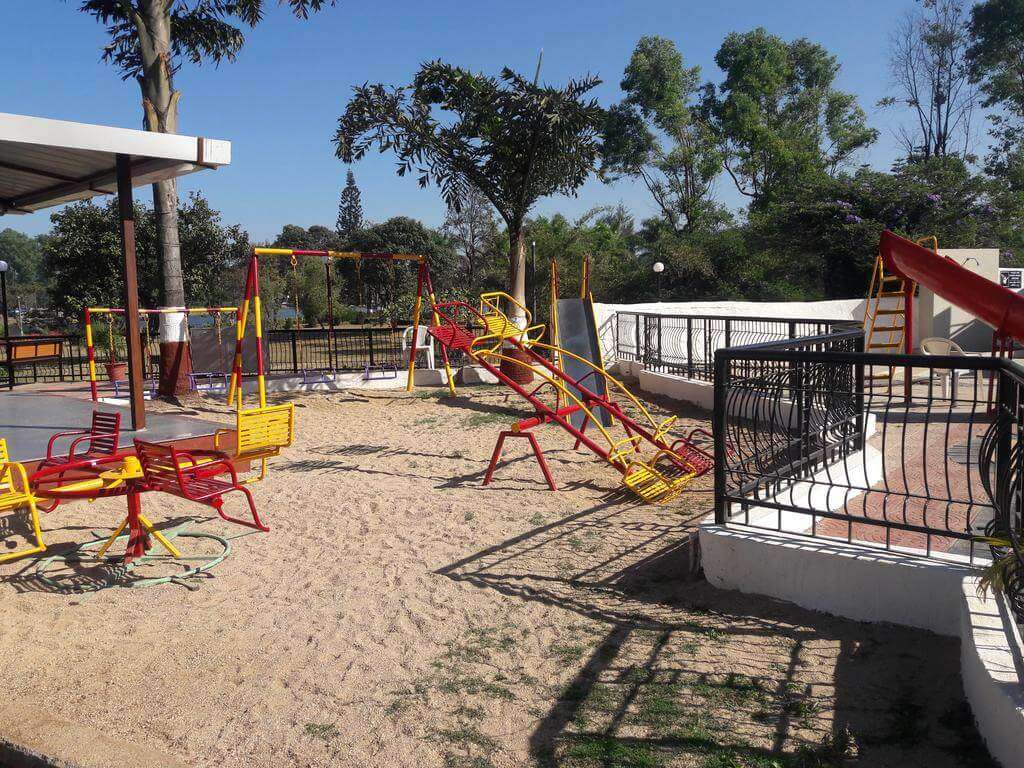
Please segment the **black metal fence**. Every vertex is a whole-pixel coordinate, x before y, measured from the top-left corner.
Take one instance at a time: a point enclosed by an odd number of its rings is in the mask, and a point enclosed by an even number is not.
[[[400,370],[408,365],[408,352],[402,349],[403,328],[377,327],[356,327],[352,328],[335,328],[332,333],[325,329],[271,330],[266,332],[264,345],[268,373],[337,372],[361,371],[367,368],[392,367]],[[85,381],[89,379],[87,351],[84,336],[68,334],[55,337],[62,339],[62,353],[60,361],[43,362],[36,364],[18,363],[13,367],[14,385],[42,382],[71,381]],[[145,373],[148,378],[157,375],[159,368],[159,344],[153,333],[144,354]],[[110,355],[105,342],[102,347],[95,350],[97,379],[106,382],[107,376],[104,364]],[[114,359],[121,361],[127,360],[126,342],[123,336],[115,336]],[[6,383],[11,369],[7,364],[5,347],[0,343],[0,381]],[[463,356],[459,355],[451,359],[453,365],[464,364]],[[437,349],[436,365],[441,366],[440,350]],[[417,364],[423,366],[422,356]]]
[[[620,360],[641,362],[647,370],[711,382],[713,376],[714,354],[718,349],[819,335],[860,326],[850,321],[840,320],[812,320],[796,318],[736,317],[712,315],[668,315],[645,313],[618,312],[616,316],[616,357]]]
[[[864,354],[862,332],[855,330],[795,340],[719,350],[715,356],[715,383],[716,521],[921,552],[928,555],[963,556],[969,561],[988,550],[974,539],[992,531],[1020,531],[1022,450],[1024,433],[1024,370],[1014,362],[988,358]]]

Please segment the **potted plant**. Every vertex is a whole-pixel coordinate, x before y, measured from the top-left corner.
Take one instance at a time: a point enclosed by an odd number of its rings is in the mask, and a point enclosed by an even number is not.
[[[107,341],[108,353],[108,357],[107,361],[104,365],[109,381],[124,381],[126,378],[126,373],[127,363],[116,361],[112,315],[108,315]]]
[[[978,594],[984,596],[991,590],[1005,596],[1015,613],[1024,616],[1024,543],[1016,535],[997,535],[993,536],[977,537],[981,542],[989,545],[992,555],[993,561],[983,572],[978,584]]]

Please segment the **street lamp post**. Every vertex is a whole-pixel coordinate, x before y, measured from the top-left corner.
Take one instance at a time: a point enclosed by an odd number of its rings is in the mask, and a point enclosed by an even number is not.
[[[661,261],[653,263],[653,271],[657,276],[657,296],[659,304],[662,300],[662,273],[664,272],[665,266]]]

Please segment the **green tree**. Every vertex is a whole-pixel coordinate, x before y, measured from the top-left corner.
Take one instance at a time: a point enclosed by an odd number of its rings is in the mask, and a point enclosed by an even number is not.
[[[459,257],[450,239],[416,220],[406,217],[394,217],[382,223],[359,230],[353,235],[352,244],[355,250],[366,252],[404,253],[426,256],[435,290],[440,296],[469,298],[461,288],[459,276]],[[382,311],[383,319],[396,323],[411,320],[417,285],[417,263],[412,261],[369,261],[356,272],[355,266],[350,263],[339,264],[339,270],[345,269],[345,287],[348,303],[356,303],[361,292],[365,304]]]
[[[590,75],[560,88],[532,83],[506,67],[499,78],[477,74],[436,60],[422,66],[408,87],[388,87],[381,84],[358,86],[338,124],[335,139],[338,157],[348,163],[363,157],[372,146],[392,150],[399,157],[398,175],[415,172],[422,188],[434,181],[448,205],[456,208],[470,186],[476,188],[489,200],[506,224],[509,240],[509,292],[519,301],[525,303],[526,262],[524,224],[537,199],[557,193],[574,194],[594,168],[599,152],[599,134],[605,113],[594,100],[584,98],[600,81]]]
[[[877,131],[866,126],[866,118],[853,95],[832,88],[839,69],[838,61],[821,46],[802,38],[789,44],[760,27],[750,32],[728,34],[714,59],[726,75],[720,87],[707,93],[707,105],[715,120],[722,142],[725,169],[741,194],[750,198],[753,207],[769,204],[781,190],[820,174],[835,173],[851,162],[857,152],[877,140]]]
[[[601,172],[606,181],[627,176],[641,179],[653,198],[661,214],[674,230],[688,232],[700,227],[708,228],[717,222],[719,210],[711,198],[714,181],[721,171],[722,158],[716,137],[697,98],[700,92],[700,66],[687,67],[672,41],[650,35],[640,39],[620,84],[626,98],[610,109],[605,127]]]
[[[116,199],[101,205],[85,202],[69,205],[51,216],[52,230],[44,240],[43,256],[44,268],[49,278],[47,289],[52,307],[63,313],[68,324],[78,324],[86,306],[120,306],[123,295],[122,264],[117,228]],[[237,227],[223,227],[218,213],[199,194],[193,194],[179,210],[183,250],[185,254],[183,281],[189,292],[185,298],[194,306],[237,302],[242,292],[242,270],[239,264],[248,245],[247,233]],[[152,308],[158,306],[161,286],[156,216],[152,208],[136,203],[135,208],[138,275],[140,306]]]
[[[967,53],[973,80],[979,83],[984,96],[983,105],[998,110],[991,115],[993,145],[987,158],[986,168],[988,172],[1005,181],[1016,191],[1024,191],[1024,87],[1024,0],[985,0],[972,8],[969,28],[972,43]]]
[[[348,170],[345,185],[340,195],[338,214],[336,224],[336,233],[343,241],[347,241],[363,224],[363,213],[360,190],[356,184],[353,172]]]
[[[174,77],[185,58],[196,66],[208,60],[216,64],[234,61],[245,40],[241,26],[254,27],[262,18],[265,0],[82,0],[78,9],[105,25],[109,40],[103,51],[103,59],[119,69],[124,80],[135,80],[140,87],[145,128],[149,131],[174,134],[178,132],[178,106],[181,94],[175,87]],[[153,195],[160,242],[163,303],[167,306],[179,306],[185,303],[186,295],[181,254],[176,182],[172,179],[154,184]],[[287,4],[295,16],[302,19],[328,5],[333,5],[337,0],[279,0],[279,4]]]
[[[450,239],[462,259],[461,270],[466,288],[471,292],[478,288],[480,277],[490,272],[502,254],[495,246],[498,240],[499,230],[493,207],[482,193],[472,187],[467,189],[457,206],[449,206],[441,231]]]
[[[19,302],[36,307],[44,295],[45,279],[45,272],[43,268],[43,246],[41,237],[31,237],[10,228],[5,228],[0,233],[0,260],[8,262],[9,270],[6,277],[9,291],[8,297],[13,306]]]

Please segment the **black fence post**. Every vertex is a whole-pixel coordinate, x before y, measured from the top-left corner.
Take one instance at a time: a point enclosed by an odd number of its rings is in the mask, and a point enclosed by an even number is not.
[[[295,329],[291,329],[291,342],[292,364],[292,369],[293,373],[297,373],[299,369],[298,366],[298,331]]]
[[[369,364],[371,367],[375,365],[374,349],[373,338],[373,331],[371,328],[367,328],[368,351],[369,355]]]
[[[1018,441],[1021,437],[1020,418],[1016,406],[1019,396],[1019,384],[1001,367],[992,371],[991,375],[998,377],[996,420],[1007,419],[1007,427],[999,432],[996,450],[996,515],[998,520],[997,533],[1008,533],[1012,531],[1012,523],[1010,513],[1014,502],[1013,497],[1017,489],[1007,487],[1011,481],[1011,450],[1015,431]]]
[[[662,347],[662,317],[659,313],[657,317],[657,360],[658,370],[663,372],[665,370],[664,355]]]
[[[640,335],[640,314],[634,314],[634,325],[635,345],[634,354],[636,362],[642,362]]]
[[[726,498],[726,466],[727,454],[726,450],[727,406],[727,387],[728,359],[723,351],[715,353],[714,365],[712,430],[714,442],[714,492],[715,522],[722,526],[728,522],[728,504]]]
[[[865,390],[866,386],[865,373],[865,365],[861,356],[864,352],[864,336],[860,335],[854,342],[855,352],[859,357],[854,367],[852,384],[856,411],[856,429],[857,433],[854,444],[854,449],[858,451],[863,450],[866,440],[865,430],[867,422]]]
[[[686,342],[687,358],[687,366],[688,378],[693,379],[694,373],[692,343],[692,334],[693,330],[692,325],[692,318],[688,316],[686,319],[686,332],[687,338]]]

